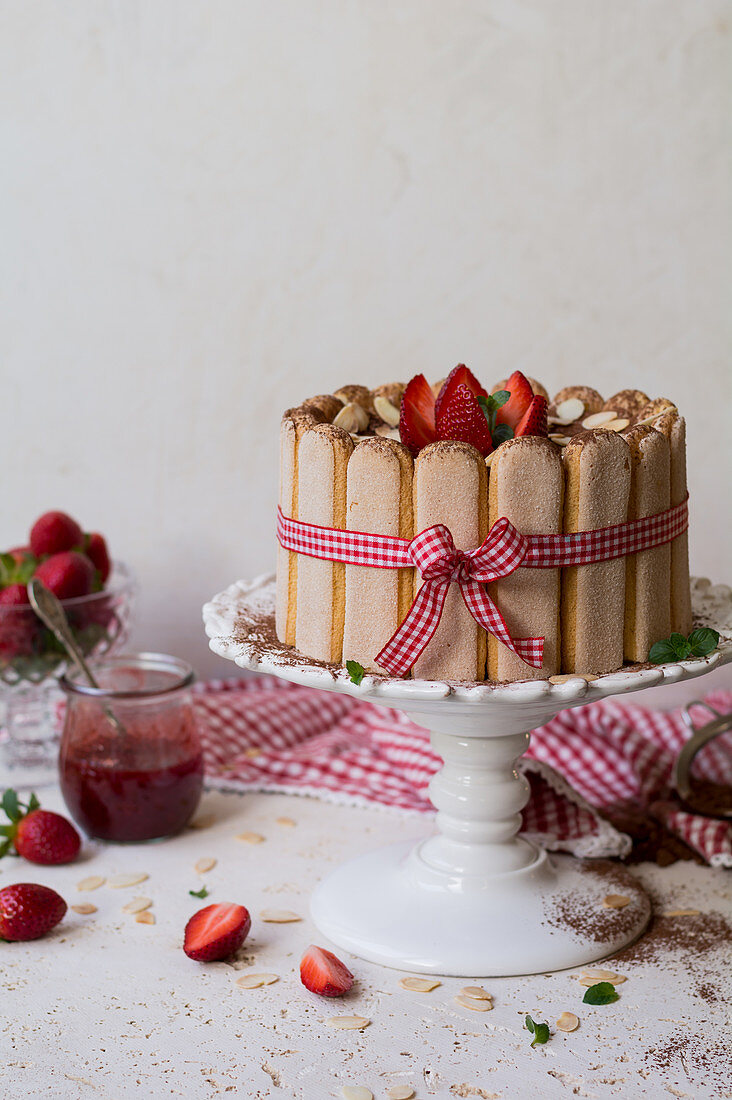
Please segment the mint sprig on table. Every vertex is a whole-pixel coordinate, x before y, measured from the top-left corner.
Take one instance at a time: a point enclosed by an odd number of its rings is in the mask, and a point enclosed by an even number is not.
[[[658,641],[651,648],[648,659],[653,663],[659,664],[687,659],[704,657],[710,653],[719,645],[720,634],[712,628],[700,628],[695,630],[687,637],[677,632],[671,634],[669,638]]]
[[[478,395],[477,400],[487,420],[494,447],[513,437],[513,429],[506,424],[496,424],[496,413],[512,397],[509,390],[501,390],[488,396]]]
[[[536,1044],[545,1044],[550,1039],[550,1032],[547,1022],[535,1022],[528,1013],[525,1018],[525,1027],[534,1037],[531,1045],[532,1049]]]
[[[209,894],[208,888],[204,885],[199,891],[189,890],[189,895],[193,897],[201,899],[205,899]]]
[[[365,671],[362,665],[358,662],[349,660],[350,661],[346,661],[346,669],[349,675],[351,682],[358,686],[362,681],[365,674]]]
[[[616,991],[614,986],[609,982],[603,981],[587,988],[583,998],[583,1003],[594,1005],[603,1005],[613,1003],[619,999],[619,995]]]

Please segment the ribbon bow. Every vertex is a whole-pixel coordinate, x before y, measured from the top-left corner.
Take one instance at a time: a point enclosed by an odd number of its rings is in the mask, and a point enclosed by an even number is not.
[[[469,551],[458,551],[448,528],[441,524],[428,528],[410,541],[408,549],[409,560],[419,571],[424,581],[404,621],[374,660],[393,676],[402,676],[409,670],[429,643],[439,624],[450,584],[454,582],[458,584],[466,606],[477,623],[494,636],[524,661],[534,667],[542,668],[544,638],[512,639],[503,617],[485,588],[485,584],[508,576],[523,563],[529,549],[529,541],[504,517],[497,521],[480,547]]]

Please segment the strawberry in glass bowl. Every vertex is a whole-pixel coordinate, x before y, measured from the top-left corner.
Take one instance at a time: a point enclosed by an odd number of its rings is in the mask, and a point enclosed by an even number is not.
[[[114,654],[128,641],[135,585],[130,571],[123,564],[111,561],[104,537],[97,532],[86,533],[72,517],[60,511],[46,512],[32,525],[27,543],[0,554],[0,721],[5,765],[24,770],[24,780],[38,784],[52,777],[55,768],[58,743],[53,709],[57,690],[57,679],[66,670],[66,654],[56,639],[34,613],[27,594],[27,584],[34,575],[60,599],[83,655],[92,658]]]

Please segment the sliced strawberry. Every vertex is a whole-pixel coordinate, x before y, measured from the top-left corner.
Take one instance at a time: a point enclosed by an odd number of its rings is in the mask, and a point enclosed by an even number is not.
[[[464,441],[471,444],[485,456],[493,449],[489,425],[476,397],[466,384],[460,383],[442,403],[440,413],[437,419],[437,435],[439,439]]]
[[[515,371],[506,382],[505,389],[509,391],[512,397],[497,411],[496,424],[505,423],[514,429],[515,435],[517,425],[528,409],[534,396],[531,386],[527,378],[519,371]]]
[[[408,384],[403,394],[400,411],[400,430],[401,440],[415,456],[424,447],[435,441],[436,437],[435,418],[435,401],[433,391],[422,373],[413,377]]]
[[[183,949],[187,956],[197,961],[205,962],[221,960],[230,957],[243,943],[251,927],[250,915],[246,908],[240,905],[227,903],[211,904],[196,912],[189,920],[185,928]]]
[[[487,391],[467,367],[463,364],[459,364],[449,374],[442,386],[435,402],[435,417],[438,421],[443,402],[448,402],[455,389],[463,383],[476,396],[487,396]]]
[[[349,991],[353,984],[353,975],[341,961],[333,953],[312,944],[306,950],[301,960],[300,967],[301,981],[309,990],[321,996],[334,997],[340,996]]]
[[[534,395],[530,405],[526,412],[515,428],[515,437],[524,436],[547,436],[547,401],[542,395]]]

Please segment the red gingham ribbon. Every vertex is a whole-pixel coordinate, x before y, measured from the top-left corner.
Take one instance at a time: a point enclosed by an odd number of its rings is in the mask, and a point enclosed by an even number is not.
[[[277,537],[281,545],[290,551],[346,564],[380,568],[417,568],[424,581],[403,623],[374,660],[393,676],[405,675],[425,648],[438,627],[450,583],[457,582],[467,608],[478,623],[532,667],[542,667],[544,638],[512,639],[501,614],[483,585],[510,575],[517,567],[552,568],[594,563],[632,554],[672,541],[688,528],[688,496],[681,504],[657,514],[610,527],[562,535],[524,536],[503,516],[495,523],[481,546],[468,552],[456,549],[449,529],[440,523],[420,533],[411,540],[374,533],[327,528],[286,517],[278,507]]]

